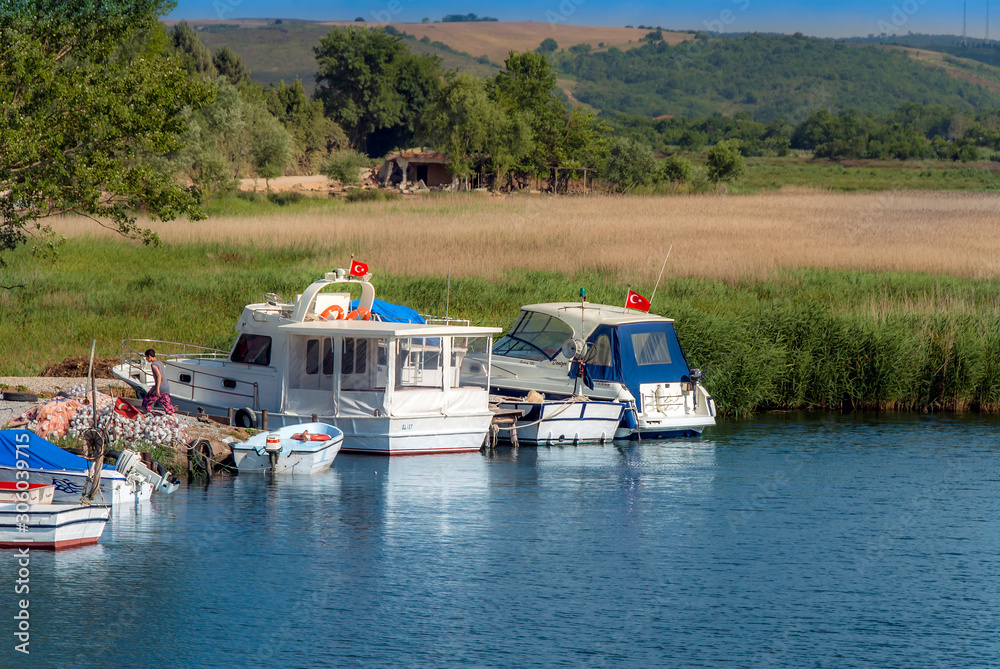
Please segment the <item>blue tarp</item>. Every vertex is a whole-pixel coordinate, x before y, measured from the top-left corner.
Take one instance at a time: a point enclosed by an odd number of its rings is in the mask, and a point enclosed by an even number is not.
[[[378,299],[374,299],[372,309],[373,314],[378,315],[383,322],[413,323],[420,324],[425,324],[424,319],[414,310],[405,306],[389,303]],[[357,309],[359,300],[353,300],[350,305],[351,310]]]
[[[0,466],[17,467],[18,453],[18,445],[20,445],[20,458],[26,462],[29,469],[42,470],[54,470],[87,472],[89,463],[85,458],[68,452],[27,430],[15,429],[0,431]]]
[[[588,339],[588,343],[593,344],[603,335],[608,337],[611,350],[611,366],[589,364],[585,365],[588,379],[623,383],[635,398],[640,397],[639,384],[689,381],[689,369],[684,357],[672,323],[666,322],[647,322],[615,326],[604,325],[598,326]],[[576,376],[577,363],[571,366],[570,376]],[[669,363],[651,362],[668,359]],[[641,349],[636,351],[637,344]],[[661,349],[665,344],[666,350]]]

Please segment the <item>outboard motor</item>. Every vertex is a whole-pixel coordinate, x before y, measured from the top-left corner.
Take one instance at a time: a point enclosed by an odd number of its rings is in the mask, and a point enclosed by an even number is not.
[[[158,473],[148,468],[143,462],[138,452],[123,448],[117,461],[115,469],[128,478],[140,479],[149,482],[154,490],[169,493],[176,491],[179,486],[179,482],[175,481],[168,471],[164,469]],[[156,468],[161,469],[162,465]]]
[[[695,368],[690,370],[689,376],[692,386],[692,390],[694,394],[693,399],[693,405],[695,410],[697,410],[697,400],[698,396],[697,391],[697,387],[703,376],[702,370]]]

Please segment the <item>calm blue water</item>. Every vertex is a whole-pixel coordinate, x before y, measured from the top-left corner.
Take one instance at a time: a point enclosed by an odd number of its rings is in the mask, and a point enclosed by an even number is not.
[[[15,556],[0,554],[0,666],[65,667],[855,667],[986,667],[1000,664],[1000,421],[973,417],[857,416],[788,414],[719,425],[702,439],[607,446],[501,450],[495,455],[421,456],[392,459],[340,455],[328,474],[273,482],[245,477],[182,490],[117,519],[126,549],[109,526],[99,546],[31,557],[31,656],[13,652]]]

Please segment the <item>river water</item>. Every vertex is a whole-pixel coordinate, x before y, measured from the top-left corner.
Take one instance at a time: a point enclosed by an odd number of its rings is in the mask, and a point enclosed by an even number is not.
[[[273,481],[247,476],[186,488],[117,515],[98,546],[30,556],[30,656],[14,652],[16,555],[1,551],[0,666],[85,667],[977,667],[1000,665],[1000,421],[994,418],[884,415],[779,414],[720,424],[700,439],[598,446],[501,449],[492,457],[481,454],[387,458],[341,455],[324,475]]]

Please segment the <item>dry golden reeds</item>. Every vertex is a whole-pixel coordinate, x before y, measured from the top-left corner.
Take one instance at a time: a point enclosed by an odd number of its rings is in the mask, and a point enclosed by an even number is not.
[[[453,276],[495,278],[512,269],[547,269],[564,273],[594,268],[618,280],[649,284],[654,282],[668,248],[674,246],[667,271],[670,275],[732,280],[748,277],[762,278],[779,269],[804,267],[877,271],[908,271],[986,279],[1000,274],[1000,195],[928,192],[837,194],[805,191],[748,195],[585,197],[515,196],[499,198],[471,194],[422,197],[400,201],[345,204],[317,213],[212,218],[201,222],[143,222],[168,243],[227,242],[284,247],[314,246],[331,249],[331,263],[341,267],[351,251],[381,272],[412,276],[446,274],[450,260]],[[63,219],[54,226],[63,235],[105,234],[90,221]]]

